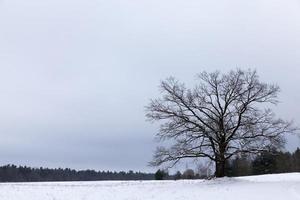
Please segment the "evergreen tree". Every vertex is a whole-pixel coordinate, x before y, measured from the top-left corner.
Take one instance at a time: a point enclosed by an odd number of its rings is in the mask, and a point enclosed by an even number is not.
[[[292,158],[292,164],[293,162],[292,166],[292,170],[295,172],[300,172],[300,148],[296,148],[298,149],[293,153]]]
[[[263,152],[263,153],[256,157],[252,164],[252,166],[253,174],[257,175],[262,174],[266,174],[275,173],[276,171],[276,157],[274,154],[274,153],[267,152]]]
[[[155,180],[162,180],[167,177],[167,173],[164,171],[159,169],[159,170],[156,171],[155,176]]]

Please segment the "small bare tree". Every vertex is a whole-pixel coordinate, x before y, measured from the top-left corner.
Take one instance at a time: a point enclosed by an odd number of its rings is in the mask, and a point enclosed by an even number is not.
[[[157,136],[161,141],[169,140],[173,141],[166,147],[158,147],[151,165],[157,166],[166,163],[170,163],[172,167],[179,161],[184,158],[208,158],[215,162],[215,177],[221,177],[225,176],[225,165],[227,160],[233,156],[243,153],[258,153],[276,147],[276,148],[283,147],[285,140],[284,134],[295,131],[291,123],[280,119],[276,119],[271,109],[265,108],[265,104],[278,104],[277,97],[280,90],[277,85],[268,84],[260,82],[256,71],[248,70],[246,71],[238,69],[222,75],[219,71],[211,73],[203,72],[197,76],[198,84],[192,89],[187,89],[185,85],[173,78],[161,82],[162,98],[151,100],[150,104],[146,107],[146,117],[152,121],[162,121],[160,130]]]

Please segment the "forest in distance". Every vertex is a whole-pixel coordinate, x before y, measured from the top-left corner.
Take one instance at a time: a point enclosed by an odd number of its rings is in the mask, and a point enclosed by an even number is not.
[[[10,165],[0,166],[0,182],[32,182],[71,181],[94,181],[117,180],[121,181],[130,180],[160,180],[199,179],[210,178],[206,168],[202,168],[197,170],[190,169],[186,169],[182,172],[179,171],[171,175],[165,170],[157,170],[156,173],[151,173],[135,172],[131,170],[127,172],[123,171],[118,172],[112,171],[79,170],[79,171],[73,169],[67,168],[64,169],[60,168],[51,169],[47,168],[35,168],[23,166]],[[232,159],[229,162],[226,169],[226,176],[230,177],[276,173],[300,172],[300,149],[298,148],[293,152],[277,152],[279,151],[264,152],[252,159],[243,156]]]

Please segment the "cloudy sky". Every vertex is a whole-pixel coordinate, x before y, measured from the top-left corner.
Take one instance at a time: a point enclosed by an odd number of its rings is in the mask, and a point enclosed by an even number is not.
[[[156,145],[153,137],[158,127],[145,121],[144,108],[150,99],[158,96],[159,81],[171,75],[185,82],[193,83],[196,72],[219,70],[226,71],[237,67],[257,69],[263,81],[280,84],[282,91],[280,97],[281,102],[276,109],[278,116],[300,122],[300,0],[254,0],[250,1],[230,0],[97,0],[0,0],[0,135],[0,164],[12,163],[32,166],[69,167],[78,169],[151,170],[146,166]],[[300,145],[298,138],[292,138],[287,146],[290,150]]]

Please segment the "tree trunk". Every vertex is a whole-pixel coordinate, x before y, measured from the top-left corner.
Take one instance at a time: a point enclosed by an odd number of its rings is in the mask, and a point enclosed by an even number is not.
[[[215,176],[218,177],[224,177],[225,175],[225,166],[226,162],[225,155],[225,149],[226,145],[224,144],[223,146],[222,144],[219,150],[220,154],[216,156],[216,159],[215,163],[216,167]]]
[[[215,166],[216,164],[215,168],[216,166],[215,171],[215,176],[218,177],[224,177],[225,175],[225,160],[218,160],[220,161],[216,161]]]

